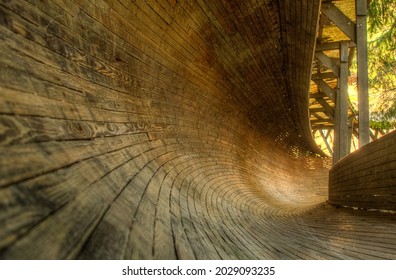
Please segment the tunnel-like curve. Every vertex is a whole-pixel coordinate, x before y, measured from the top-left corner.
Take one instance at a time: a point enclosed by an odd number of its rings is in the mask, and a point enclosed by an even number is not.
[[[320,2],[316,0],[180,1],[129,0],[63,1],[33,1],[12,0],[0,2],[0,144],[0,257],[7,259],[33,258],[58,259],[271,259],[396,258],[395,218],[390,215],[339,209],[326,205],[329,159],[323,157],[312,142],[308,120],[307,97]]]

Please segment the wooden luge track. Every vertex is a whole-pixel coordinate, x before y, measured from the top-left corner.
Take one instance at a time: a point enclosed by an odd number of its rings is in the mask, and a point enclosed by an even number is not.
[[[336,207],[328,204],[328,174],[332,160],[324,157],[313,142],[309,126],[308,109],[308,90],[320,4],[318,0],[250,1],[156,1],[102,0],[70,1],[0,0],[0,258],[5,259],[378,259],[394,259],[396,255],[396,218],[395,214]],[[395,210],[395,134],[388,136],[380,151],[386,163],[373,156],[370,169],[361,168],[364,160],[353,159],[355,174],[374,174],[370,185],[383,186],[385,196],[365,191],[363,200],[359,190],[365,187],[364,181],[348,189],[347,196],[342,187],[348,176],[348,164],[340,165],[330,178],[336,187],[330,199],[343,206],[367,208],[367,196],[377,199],[370,209],[386,204],[385,210]],[[352,204],[347,201],[350,196],[357,197]]]

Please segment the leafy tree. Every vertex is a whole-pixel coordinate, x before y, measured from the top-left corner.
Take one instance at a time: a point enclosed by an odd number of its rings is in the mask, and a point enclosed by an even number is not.
[[[371,121],[372,125],[378,127],[387,128],[396,126],[396,0],[372,0],[369,7],[368,26],[368,48],[369,70],[370,98]]]

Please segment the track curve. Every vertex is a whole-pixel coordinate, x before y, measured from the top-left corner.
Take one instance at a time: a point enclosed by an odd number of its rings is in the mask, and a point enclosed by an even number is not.
[[[1,67],[0,88],[0,224],[0,256],[4,259],[309,259],[390,258],[396,257],[395,217],[391,215],[334,208],[326,204],[329,159],[322,156],[313,143],[308,124],[307,94],[320,1],[87,1],[1,1],[0,12]]]

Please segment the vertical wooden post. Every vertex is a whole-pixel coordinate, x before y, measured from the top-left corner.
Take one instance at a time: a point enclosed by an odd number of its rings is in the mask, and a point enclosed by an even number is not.
[[[351,151],[352,144],[353,138],[353,132],[354,126],[353,128],[354,123],[352,122],[354,122],[354,118],[356,117],[352,116],[348,118],[348,153],[352,152]]]
[[[348,85],[349,67],[348,62],[349,64],[349,59],[348,55],[349,53],[348,46],[348,42],[342,41],[340,45],[340,78],[339,76],[340,98],[339,102],[340,110],[339,120],[340,126],[340,159],[348,154],[348,146],[349,148],[348,139],[349,139],[348,134],[348,110],[349,106],[348,99]]]
[[[335,119],[335,132],[334,130],[335,137],[334,146],[333,163],[335,163],[342,158],[348,154],[348,150],[349,146],[348,141],[349,140],[348,133],[348,110],[349,106],[348,99],[348,70],[349,72],[348,63],[348,42],[342,41],[340,44],[340,68],[338,80],[339,88],[338,93],[336,98]]]
[[[336,92],[335,100],[334,119],[334,132],[333,151],[333,165],[339,161],[340,157],[339,149],[340,145],[340,124],[339,120],[340,110],[339,102],[340,98],[340,89],[338,88]]]
[[[369,109],[368,86],[368,74],[367,51],[367,24],[366,20],[367,12],[367,0],[356,0],[356,34],[357,56],[357,65],[358,71],[357,76],[358,98],[358,109],[359,113],[358,117],[359,123],[359,148],[365,145],[370,142],[369,121]]]

